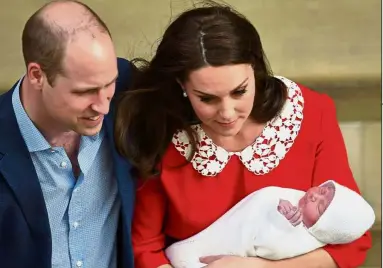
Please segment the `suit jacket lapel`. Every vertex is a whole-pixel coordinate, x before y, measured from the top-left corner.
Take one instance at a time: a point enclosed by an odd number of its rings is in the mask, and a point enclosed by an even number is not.
[[[122,212],[125,219],[132,219],[132,215],[134,203],[134,197],[135,193],[134,188],[134,184],[133,180],[131,176],[132,165],[118,153],[115,147],[113,131],[113,116],[111,112],[105,117],[104,124],[106,130],[106,134],[110,143],[111,148],[114,162],[114,168],[116,177],[118,184],[119,191],[123,207]],[[130,221],[129,223],[129,232],[130,230]]]
[[[128,268],[130,267],[134,267],[133,260],[133,253],[131,245],[131,223],[133,216],[135,189],[134,182],[131,176],[131,164],[118,154],[115,148],[113,132],[113,112],[110,112],[105,118],[104,123],[106,134],[110,143],[113,159],[115,173],[122,205],[121,212],[121,216],[122,216],[120,229],[118,233],[122,237],[118,237],[120,240],[122,248],[118,249],[119,255],[120,267]]]
[[[50,230],[48,216],[41,188],[34,166],[27,148],[21,134],[17,123],[12,104],[12,97],[13,89],[1,96],[0,107],[0,173],[5,179],[9,186],[12,190],[31,230],[36,234],[42,235],[50,240]]]

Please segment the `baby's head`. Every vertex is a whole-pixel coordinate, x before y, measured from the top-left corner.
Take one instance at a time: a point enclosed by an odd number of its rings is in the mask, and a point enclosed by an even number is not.
[[[311,188],[299,202],[299,207],[302,213],[303,222],[310,233],[320,241],[326,244],[340,244],[349,243],[361,237],[373,224],[375,220],[375,215],[371,206],[365,201],[361,195],[333,181],[328,181],[318,187]]]
[[[309,189],[306,193],[299,201],[298,206],[302,214],[302,220],[305,226],[308,228],[314,225],[318,221],[321,216],[326,210],[330,204],[334,197],[335,191],[335,185],[330,181],[317,187],[313,187]]]

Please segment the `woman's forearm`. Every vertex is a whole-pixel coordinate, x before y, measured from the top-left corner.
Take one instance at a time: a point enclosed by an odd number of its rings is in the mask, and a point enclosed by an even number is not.
[[[156,268],[174,268],[169,264],[166,264],[162,265]]]
[[[270,268],[280,268],[278,267],[285,268],[337,268],[338,266],[329,254],[323,249],[319,249],[301,256],[283,260],[270,262]]]

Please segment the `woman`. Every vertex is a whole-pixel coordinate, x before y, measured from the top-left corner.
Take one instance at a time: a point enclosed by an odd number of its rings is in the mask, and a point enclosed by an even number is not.
[[[334,104],[329,97],[315,92],[286,78],[271,76],[257,31],[248,20],[228,7],[215,6],[196,8],[182,13],[167,29],[153,59],[149,62],[135,60],[137,72],[132,85],[133,89],[123,97],[119,105],[116,124],[116,140],[120,152],[131,160],[142,178],[136,193],[136,204],[132,231],[136,268],[171,267],[163,251],[170,243],[190,237],[207,227],[249,193],[271,185],[297,189],[304,191],[327,180],[332,179],[347,187],[358,191],[348,163],[344,142],[337,122]],[[362,264],[371,245],[369,233],[353,243],[340,246],[328,246],[299,257],[273,262],[258,258],[247,258],[228,256],[207,256],[200,260],[210,267],[356,267]]]

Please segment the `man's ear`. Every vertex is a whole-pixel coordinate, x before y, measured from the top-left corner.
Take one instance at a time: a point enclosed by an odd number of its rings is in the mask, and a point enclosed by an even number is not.
[[[43,71],[42,70],[40,65],[36,63],[29,63],[27,67],[27,72],[26,76],[33,88],[40,91],[43,87],[43,85],[45,81],[45,76]]]

